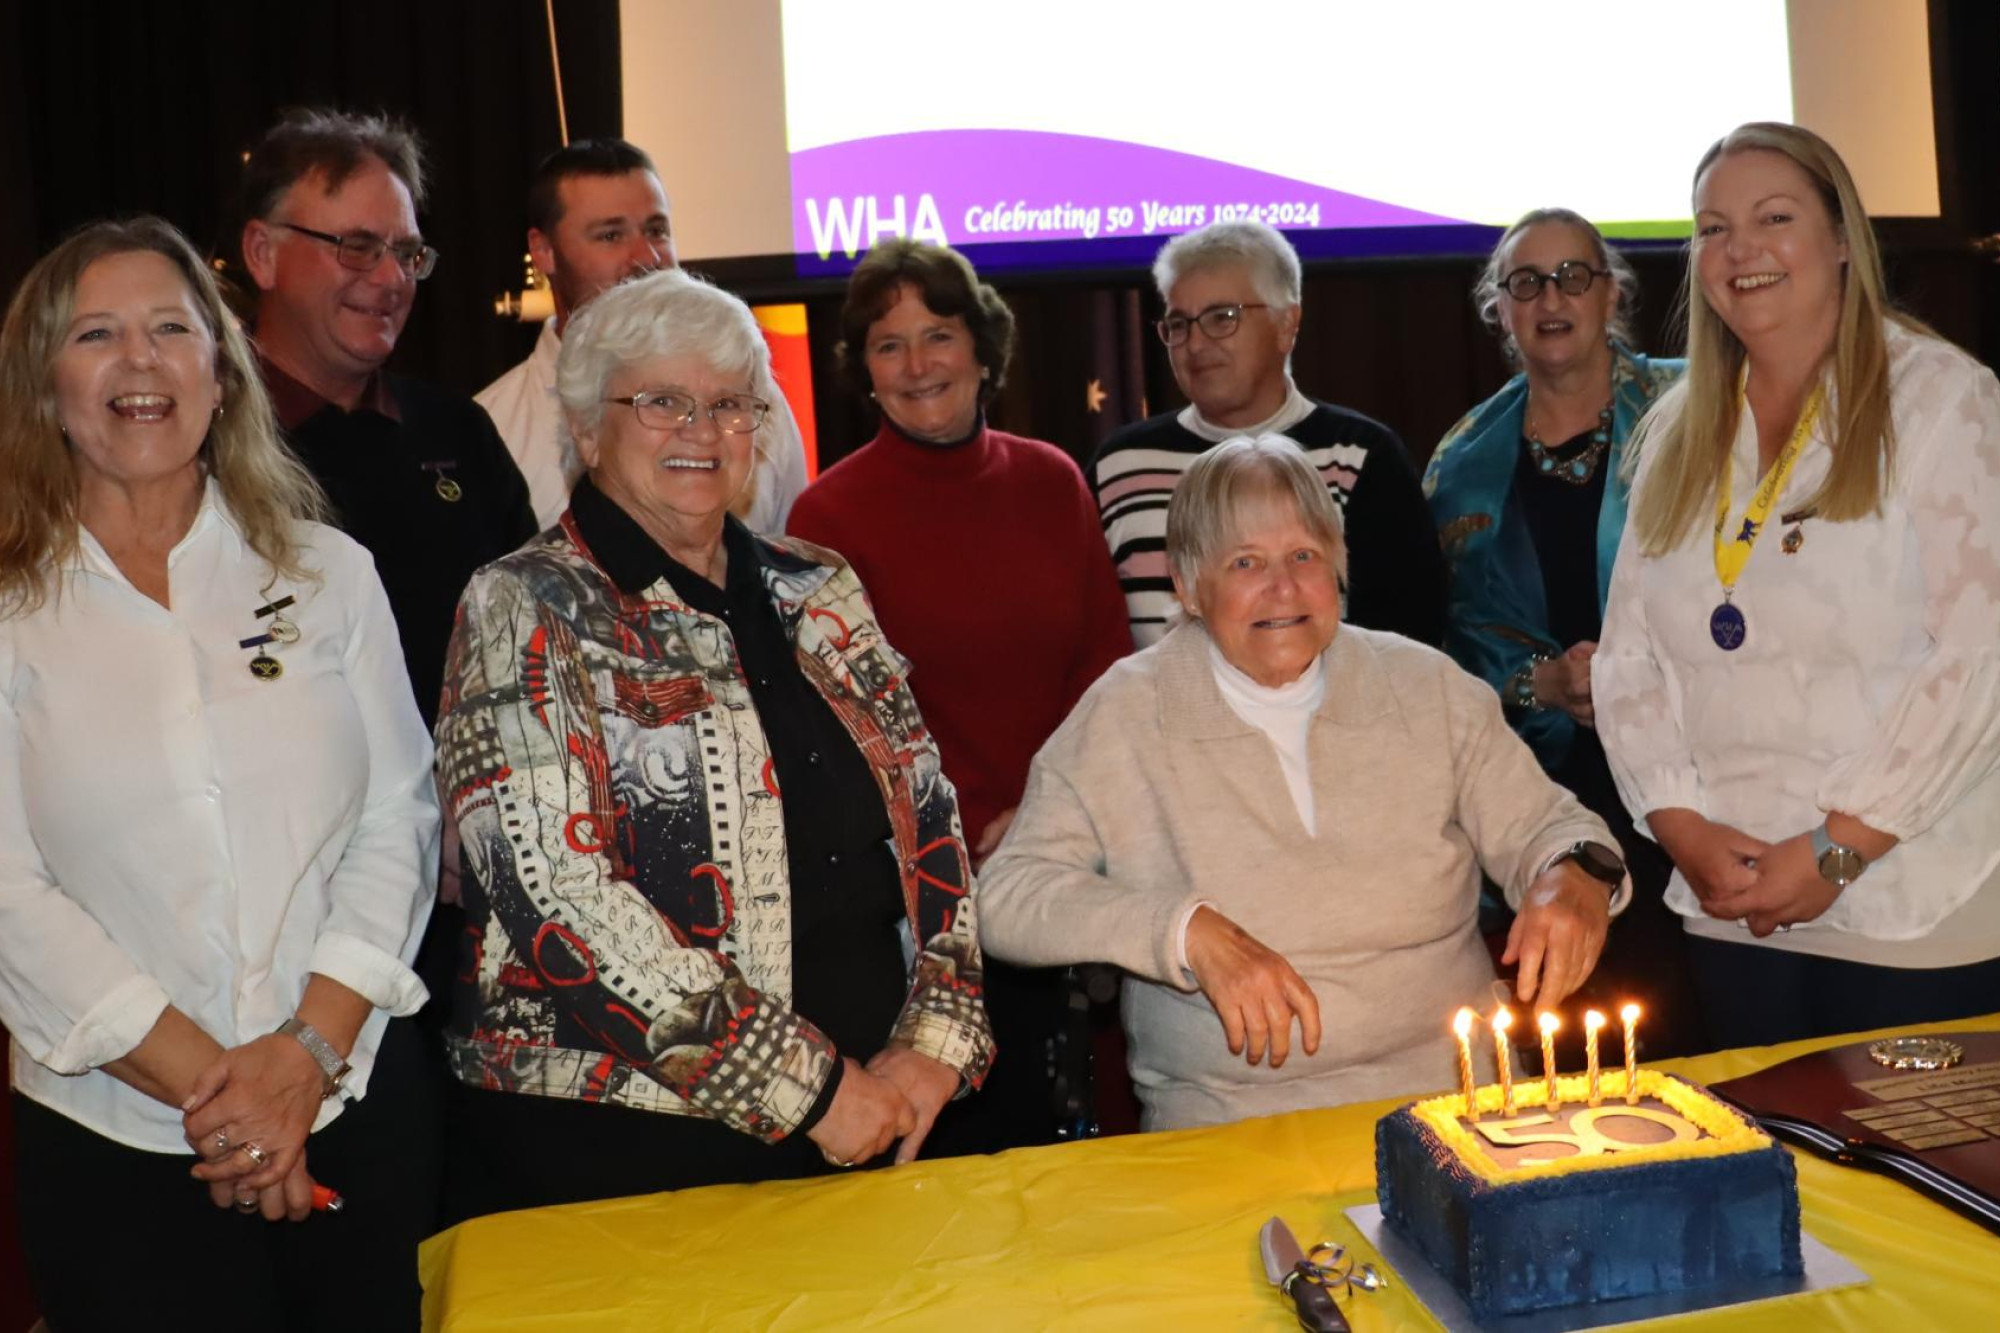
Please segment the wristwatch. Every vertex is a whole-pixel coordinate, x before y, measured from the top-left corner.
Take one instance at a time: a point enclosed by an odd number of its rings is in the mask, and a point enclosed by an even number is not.
[[[342,1081],[350,1069],[349,1065],[326,1039],[310,1024],[294,1017],[283,1022],[276,1031],[278,1035],[290,1036],[299,1042],[319,1066],[325,1079],[322,1095],[323,1100],[342,1092]]]
[[[1556,660],[1556,654],[1538,651],[1510,676],[1503,691],[1503,701],[1507,706],[1526,711],[1535,711],[1545,707],[1534,694],[1534,672],[1540,664]]]
[[[1842,890],[1859,878],[1869,863],[1854,849],[1833,840],[1825,822],[1811,832],[1811,848],[1816,859],[1819,872],[1824,879]]]
[[[1624,882],[1626,870],[1623,860],[1617,853],[1601,844],[1585,840],[1578,842],[1557,856],[1550,863],[1551,867],[1566,860],[1573,860],[1587,874],[1608,886],[1614,893]]]

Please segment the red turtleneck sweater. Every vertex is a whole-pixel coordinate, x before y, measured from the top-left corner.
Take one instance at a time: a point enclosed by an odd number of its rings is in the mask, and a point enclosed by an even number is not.
[[[911,441],[886,422],[875,440],[827,470],[795,503],[786,526],[789,533],[834,549],[848,560],[864,583],[889,642],[913,663],[910,686],[940,749],[945,772],[957,788],[968,847],[976,846],[989,820],[1019,803],[1030,760],[1092,682],[1131,646],[1126,608],[1093,501],[1075,462],[1053,445],[985,428],[964,444],[937,447]]]

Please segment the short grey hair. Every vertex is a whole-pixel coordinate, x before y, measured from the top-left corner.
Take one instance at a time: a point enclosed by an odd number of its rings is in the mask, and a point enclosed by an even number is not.
[[[1501,300],[1511,300],[1501,284],[1506,274],[1501,270],[1511,245],[1526,229],[1545,223],[1564,224],[1582,233],[1594,250],[1596,268],[1609,271],[1619,294],[1606,328],[1609,336],[1630,347],[1633,342],[1631,319],[1637,304],[1640,282],[1626,258],[1613,248],[1595,225],[1575,211],[1560,207],[1543,207],[1528,212],[1508,228],[1495,245],[1473,289],[1472,299],[1480,319],[1497,337],[1510,364],[1519,364],[1519,348],[1500,316]]]
[[[770,351],[752,311],[742,300],[677,267],[635,276],[595,297],[574,314],[564,330],[556,372],[556,390],[566,416],[565,449],[574,448],[567,427],[572,419],[593,430],[602,420],[609,381],[623,367],[646,360],[687,356],[701,358],[722,375],[743,375],[751,392],[774,406],[752,438],[759,457],[770,453],[770,435],[783,401],[770,369]]]
[[[1302,269],[1296,250],[1280,232],[1259,221],[1218,222],[1172,238],[1157,254],[1153,268],[1153,277],[1163,302],[1170,303],[1171,288],[1186,274],[1240,264],[1245,266],[1259,298],[1277,308],[1302,304]]]
[[[1201,454],[1174,487],[1167,510],[1165,544],[1170,566],[1191,604],[1203,570],[1236,542],[1246,515],[1260,503],[1289,500],[1302,524],[1326,546],[1341,587],[1346,588],[1348,563],[1341,512],[1325,481],[1297,443],[1282,434],[1231,437]]]

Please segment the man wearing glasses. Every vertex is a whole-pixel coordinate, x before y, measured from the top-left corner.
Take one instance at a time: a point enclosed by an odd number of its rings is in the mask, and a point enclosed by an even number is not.
[[[618,282],[677,263],[667,196],[647,153],[621,138],[579,139],[551,153],[537,167],[529,185],[527,245],[532,263],[548,280],[555,312],[545,323],[530,355],[476,395],[476,401],[490,414],[529,485],[537,521],[551,527],[566,509],[581,466],[568,442],[555,392],[555,373],[564,327],[581,306]],[[771,453],[757,456],[747,508],[737,513],[754,532],[781,533],[787,512],[807,482],[803,443],[787,404],[781,399],[772,404]]]
[[[289,441],[329,493],[336,523],[371,551],[394,611],[418,707],[428,724],[434,719],[457,601],[472,571],[514,549],[537,531],[525,482],[487,416],[471,401],[383,370],[411,310],[418,283],[432,272],[438,257],[417,232],[416,209],[424,194],[421,150],[413,133],[388,119],[316,110],[292,113],[266,133],[247,158],[242,197],[241,258],[257,290],[255,340],[274,407]]]
[[[1232,436],[1282,433],[1301,446],[1342,509],[1350,567],[1344,620],[1439,646],[1444,638],[1445,569],[1415,470],[1395,432],[1362,414],[1305,397],[1292,381],[1288,362],[1300,327],[1302,278],[1297,252],[1281,234],[1262,223],[1222,222],[1171,239],[1155,259],[1154,278],[1167,310],[1156,326],[1189,407],[1122,428],[1107,439],[1087,469],[1126,599],[1135,644],[1142,649],[1163,637],[1176,606],[1164,543],[1167,501],[1182,473],[1204,451]]]

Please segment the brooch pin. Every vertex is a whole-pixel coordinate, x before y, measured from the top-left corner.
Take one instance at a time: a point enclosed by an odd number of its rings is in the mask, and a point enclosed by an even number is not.
[[[260,681],[275,681],[283,675],[283,665],[277,658],[262,650],[263,646],[276,642],[271,634],[265,633],[239,641],[239,647],[245,649],[261,649],[250,661],[249,666],[251,674]]]
[[[1804,520],[1816,516],[1816,508],[1808,508],[1781,515],[1780,524],[1791,525],[1785,533],[1781,541],[1781,551],[1787,555],[1796,555],[1802,548],[1805,540],[1803,526]]]
[[[294,604],[295,598],[290,594],[257,609],[255,613],[258,618],[272,617],[266,631],[273,642],[287,646],[298,641],[300,634],[298,626],[282,613]]]
[[[446,503],[457,503],[463,496],[463,487],[446,473],[456,466],[456,460],[423,461],[419,466],[432,473],[434,477],[433,490]]]
[[[299,640],[300,632],[296,624],[283,614],[295,604],[295,597],[289,594],[257,607],[253,614],[258,618],[270,620],[263,633],[239,641],[239,648],[259,650],[249,663],[250,673],[260,681],[275,681],[283,676],[283,664],[265,648],[270,645],[289,645]]]

